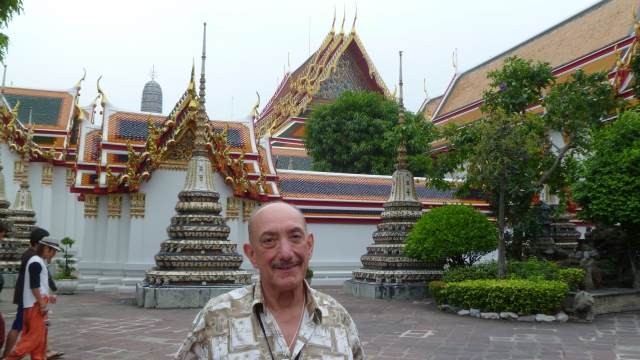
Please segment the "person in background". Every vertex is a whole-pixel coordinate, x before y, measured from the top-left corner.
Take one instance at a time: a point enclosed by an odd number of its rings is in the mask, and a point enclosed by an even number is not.
[[[0,314],[0,349],[3,346],[5,337],[5,323],[1,313]],[[0,241],[2,241],[8,230],[6,225],[4,223],[0,222]],[[0,276],[0,294],[2,290],[4,285],[4,278],[1,273]]]
[[[49,303],[52,298],[52,292],[49,286],[49,276],[47,267],[47,263],[55,256],[56,252],[60,250],[58,239],[50,237],[44,237],[40,242],[35,254],[27,263],[24,281],[23,306],[24,310],[24,320],[23,335],[13,351],[6,359],[11,360],[19,360],[30,354],[32,360],[43,360],[47,359],[46,353],[47,351],[48,319]]]
[[[30,235],[30,245],[32,246],[23,253],[14,292],[13,303],[18,305],[16,317],[9,332],[6,337],[5,347],[1,359],[6,358],[11,352],[23,328],[24,310],[23,305],[24,283],[25,271],[27,262],[34,256],[38,248],[40,240],[50,235],[48,231],[42,228],[35,228]],[[61,351],[53,351],[47,343],[47,359],[56,359],[61,357],[66,353]],[[49,286],[53,292],[57,291],[55,284],[49,275]],[[55,303],[56,299],[52,297],[52,303]]]

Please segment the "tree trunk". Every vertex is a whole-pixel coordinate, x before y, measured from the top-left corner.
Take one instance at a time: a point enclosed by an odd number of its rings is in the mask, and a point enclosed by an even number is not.
[[[627,239],[628,243],[628,248],[630,263],[634,281],[633,282],[633,289],[640,289],[640,274],[638,271],[636,260],[637,256],[637,252],[633,247],[629,239]],[[626,235],[629,236],[629,233]]]
[[[499,235],[498,258],[498,279],[506,279],[506,248],[504,239],[505,223],[505,189],[506,185],[504,179],[501,179],[499,194],[499,201],[498,224]]]

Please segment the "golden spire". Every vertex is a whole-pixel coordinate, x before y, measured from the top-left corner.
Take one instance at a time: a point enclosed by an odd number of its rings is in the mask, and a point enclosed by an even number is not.
[[[336,8],[334,3],[334,15],[332,25],[330,32],[331,35],[334,35],[335,33],[334,24],[335,26],[336,16]]]
[[[4,96],[5,86],[6,70],[7,66],[8,65],[4,64],[4,71],[3,75],[2,84],[0,89],[0,93],[2,97],[3,100]],[[0,106],[4,106],[4,102],[0,104]]]
[[[288,69],[290,72],[290,54],[288,51]]]
[[[426,86],[426,78],[424,78],[423,81],[423,85],[426,99],[429,100],[429,96]]]
[[[207,117],[205,105],[205,71],[206,49],[206,23],[204,23],[203,43],[202,58],[202,62],[199,92],[198,99],[198,106],[196,116],[196,139],[194,143],[194,149],[193,156],[206,156],[206,149],[205,128],[207,121]]]
[[[402,69],[402,51],[399,51],[399,57],[400,61],[399,70],[399,98],[398,102],[399,110],[399,117],[398,124],[402,126],[405,124],[404,115],[403,92]],[[398,148],[397,163],[394,167],[398,170],[407,170],[408,168],[406,143],[403,139]]]
[[[356,6],[355,15],[351,31],[351,35],[355,35],[356,34],[355,25],[357,18],[357,3],[356,1],[355,6]]]
[[[340,32],[340,36],[344,36],[345,32],[344,31],[344,25],[346,18],[346,4],[344,7],[343,19],[341,28]]]

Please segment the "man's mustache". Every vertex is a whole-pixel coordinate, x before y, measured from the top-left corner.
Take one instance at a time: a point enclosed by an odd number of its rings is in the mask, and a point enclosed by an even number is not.
[[[302,259],[297,258],[299,259],[294,259],[286,261],[273,263],[269,266],[272,270],[278,267],[281,267],[293,265],[302,265],[303,262]]]

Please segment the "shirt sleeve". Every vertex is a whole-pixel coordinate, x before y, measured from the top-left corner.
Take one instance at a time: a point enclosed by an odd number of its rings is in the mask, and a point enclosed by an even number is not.
[[[366,359],[361,341],[360,342],[358,331],[356,326],[352,318],[347,314],[349,324],[348,331],[348,335],[349,341],[352,351],[352,355],[354,360],[362,360]]]
[[[51,275],[48,271],[48,281],[49,287],[53,293],[57,291],[57,287],[51,276]]]
[[[42,271],[42,267],[40,263],[36,262],[32,262],[28,267],[29,274],[30,280],[30,289],[39,288],[41,284],[40,283],[40,272]]]
[[[209,359],[211,350],[210,348],[209,341],[207,341],[205,331],[207,327],[205,319],[205,310],[201,310],[194,320],[192,327],[187,336],[174,356],[174,360],[208,359]]]

